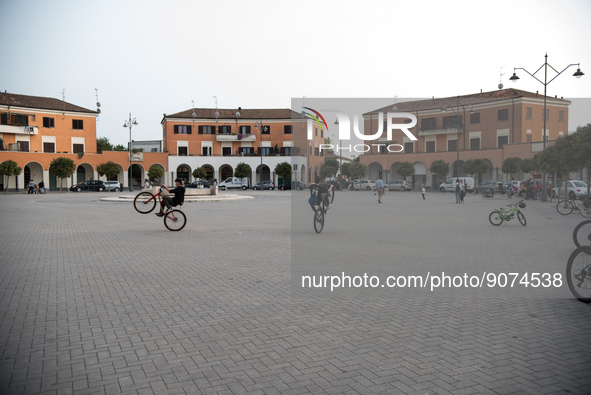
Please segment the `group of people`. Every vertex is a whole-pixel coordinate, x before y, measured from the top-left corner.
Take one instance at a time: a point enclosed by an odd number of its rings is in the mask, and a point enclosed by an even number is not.
[[[45,187],[44,186],[44,182],[42,181],[38,184],[37,184],[31,179],[28,184],[28,194],[46,193]]]
[[[459,204],[464,203],[464,199],[467,193],[467,184],[463,181],[465,180],[460,180],[460,178],[456,179],[455,190],[456,204]]]
[[[378,179],[376,182],[376,191],[378,198],[378,203],[382,203],[381,200],[385,191],[384,185],[382,180]],[[426,201],[426,191],[424,183],[421,188],[422,199]]]

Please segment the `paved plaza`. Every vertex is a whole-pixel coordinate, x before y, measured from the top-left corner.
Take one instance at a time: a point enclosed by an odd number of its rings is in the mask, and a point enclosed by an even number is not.
[[[115,193],[50,193],[46,195],[0,194],[0,394],[274,394],[561,394],[591,394],[591,306],[578,302],[570,293],[564,275],[567,260],[574,248],[571,231],[582,219],[581,215],[560,216],[551,203],[527,202],[525,228],[515,220],[495,228],[488,221],[489,212],[512,201],[498,196],[490,200],[472,194],[459,206],[451,193],[428,193],[425,202],[417,192],[388,192],[380,205],[372,192],[338,192],[321,235],[314,232],[306,191],[238,191],[254,199],[188,203],[182,207],[189,221],[181,232],[169,232],[154,214],[140,215],[130,203],[99,200]],[[389,276],[433,276],[441,274],[502,279],[505,273],[520,273],[517,282],[512,286],[453,287],[381,287]],[[302,276],[361,276],[365,274],[380,279],[380,286],[340,288],[301,287]],[[532,273],[552,274],[549,287],[518,284],[524,274],[529,280]]]

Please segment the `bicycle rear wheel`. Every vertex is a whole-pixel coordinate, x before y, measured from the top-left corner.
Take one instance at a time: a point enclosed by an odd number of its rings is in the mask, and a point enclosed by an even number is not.
[[[134,207],[139,213],[146,214],[151,212],[155,209],[156,201],[153,194],[148,192],[141,192],[135,197],[134,202]]]
[[[323,229],[325,220],[325,214],[324,210],[320,205],[316,210],[314,214],[314,228],[317,233],[321,233]]]
[[[576,226],[573,232],[573,238],[574,242],[577,247],[586,246],[591,247],[591,220],[585,220]]]
[[[181,211],[177,210],[173,210],[169,212],[164,216],[164,223],[167,229],[174,231],[179,231],[185,227],[186,223],[186,218],[185,214]]]
[[[591,247],[584,246],[576,249],[569,258],[566,270],[567,282],[572,293],[577,299],[586,303],[591,302]]]
[[[574,209],[574,206],[572,202],[568,200],[560,200],[559,201],[556,206],[556,210],[561,214],[563,215],[567,215],[571,214]]]
[[[496,210],[492,212],[491,212],[489,216],[489,221],[492,225],[497,226],[501,225],[502,224],[504,220],[504,216],[503,215],[500,211]]]
[[[525,218],[525,217],[521,211],[518,211],[517,213],[517,217],[520,223],[524,226],[526,226],[527,222]]]

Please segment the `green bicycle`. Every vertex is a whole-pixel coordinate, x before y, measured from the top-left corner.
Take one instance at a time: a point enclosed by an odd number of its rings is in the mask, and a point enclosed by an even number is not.
[[[527,222],[524,215],[520,209],[525,209],[526,205],[523,200],[522,200],[514,204],[510,204],[507,208],[501,208],[494,211],[490,213],[489,218],[490,223],[495,226],[499,226],[505,221],[509,221],[517,216],[520,223],[524,226],[526,226]]]

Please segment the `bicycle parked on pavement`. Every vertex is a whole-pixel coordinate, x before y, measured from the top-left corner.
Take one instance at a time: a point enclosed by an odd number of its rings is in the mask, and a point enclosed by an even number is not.
[[[162,206],[162,192],[164,188],[162,186],[156,195],[149,192],[142,192],[137,195],[134,200],[134,206],[137,211],[142,214],[147,214],[152,212],[156,206],[156,199]],[[186,217],[184,213],[178,209],[173,209],[164,212],[162,216],[164,221],[166,228],[172,231],[180,231],[186,224]],[[179,203],[179,207],[183,204],[182,203]]]
[[[525,202],[522,200],[514,204],[509,204],[507,208],[502,208],[492,211],[489,216],[489,220],[492,225],[497,226],[501,225],[505,221],[509,221],[517,216],[520,223],[524,226],[526,226],[527,222],[524,215],[520,209],[524,209],[526,206]]]
[[[583,217],[587,218],[591,218],[591,196],[585,196],[579,203],[575,200],[566,199],[559,200],[556,206],[556,210],[563,215],[567,215],[571,214],[575,210],[579,212]]]
[[[566,270],[567,281],[570,290],[575,297],[581,301],[587,303],[591,303],[591,247],[586,245],[576,248],[568,259]]]
[[[585,220],[576,226],[573,232],[573,239],[576,246],[579,247],[586,246],[591,247],[591,220]]]

